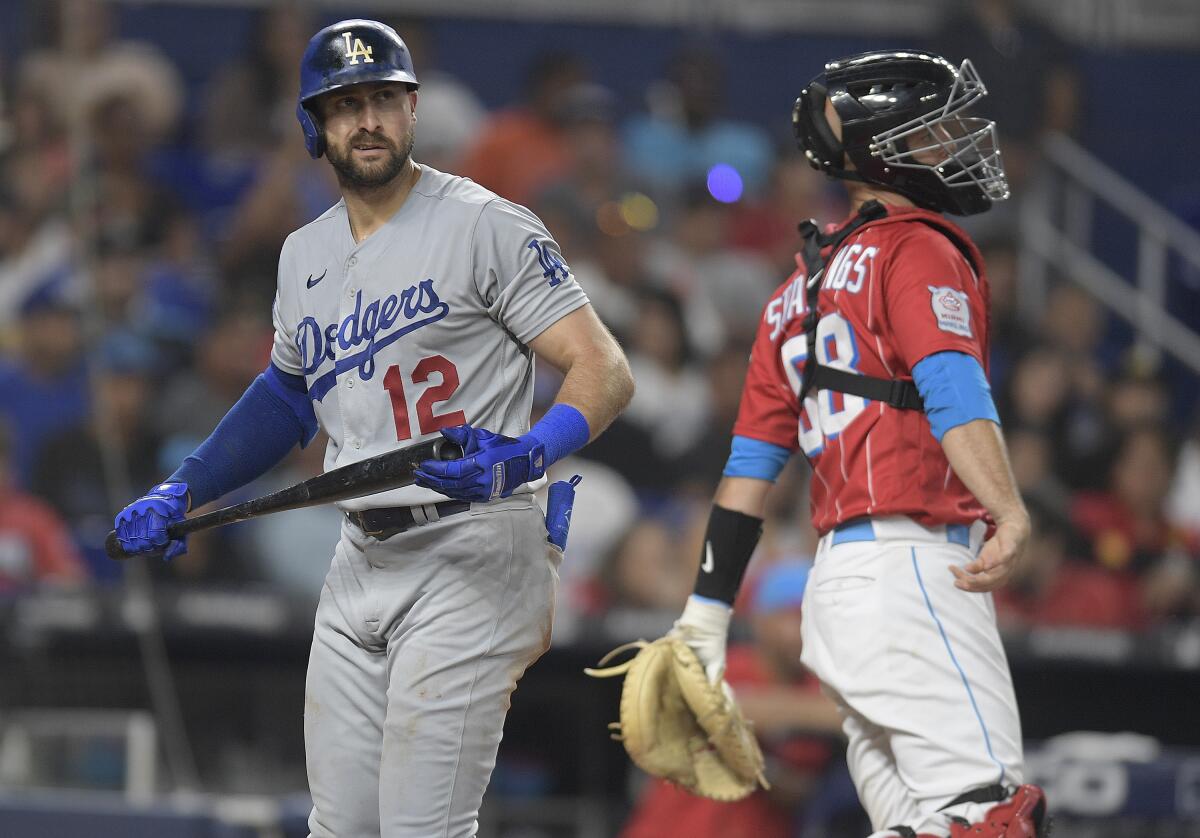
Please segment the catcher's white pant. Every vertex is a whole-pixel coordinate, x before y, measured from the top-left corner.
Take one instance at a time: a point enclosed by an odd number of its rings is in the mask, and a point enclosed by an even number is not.
[[[841,526],[822,537],[806,591],[802,619],[803,663],[817,675],[842,712],[848,743],[847,760],[861,801],[876,831],[903,824],[921,832],[949,835],[947,813],[937,813],[938,808],[969,789],[990,784],[1016,785],[1022,782],[1023,760],[1019,717],[1006,657],[998,634],[992,596],[956,589],[949,565],[965,565],[979,553],[985,525],[924,527],[905,517],[860,519]],[[974,822],[994,803],[955,806],[952,813]]]
[[[494,765],[511,694],[523,672],[549,647],[560,551],[546,542],[545,518],[529,496],[474,507],[469,511],[377,542],[346,522],[319,603],[307,678],[304,720],[307,769],[314,806],[309,819],[310,838],[469,838],[476,835],[478,810]]]

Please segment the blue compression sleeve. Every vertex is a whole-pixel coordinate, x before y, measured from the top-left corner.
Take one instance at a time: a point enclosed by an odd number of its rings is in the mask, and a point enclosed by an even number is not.
[[[788,449],[771,443],[742,436],[734,435],[732,442],[730,456],[723,472],[723,476],[736,477],[750,477],[774,482],[785,466],[792,453]]]
[[[565,403],[557,403],[552,406],[541,419],[530,430],[526,436],[531,437],[544,446],[547,466],[561,459],[586,445],[590,438],[590,428],[586,419],[578,409]]]
[[[294,378],[303,385],[303,378],[283,373],[272,365],[258,376],[209,437],[191,454],[166,482],[187,482],[192,507],[203,505],[260,476],[281,460],[297,444],[308,445],[316,431],[315,414],[306,393],[297,394]]]
[[[300,445],[305,448],[319,430],[312,399],[308,395],[306,380],[303,376],[283,372],[271,362],[262,376],[272,393],[284,402],[292,411],[301,424],[303,433]]]
[[[922,398],[934,437],[940,442],[945,433],[950,429],[977,419],[986,419],[999,424],[999,419],[984,372],[978,361],[969,355],[954,351],[944,351],[925,357],[913,367],[913,377]]]

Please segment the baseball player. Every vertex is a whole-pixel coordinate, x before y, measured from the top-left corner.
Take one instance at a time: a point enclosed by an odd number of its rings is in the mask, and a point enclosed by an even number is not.
[[[126,552],[166,545],[168,557],[184,551],[183,541],[167,541],[165,525],[264,472],[297,444],[306,445],[320,427],[329,435],[326,470],[443,434],[465,448],[462,460],[424,463],[417,485],[346,502],[339,540],[318,606],[306,687],[304,725],[308,773],[314,805],[308,824],[312,838],[421,838],[473,836],[515,682],[549,645],[560,550],[548,542],[546,523],[532,496],[550,464],[579,448],[608,425],[632,395],[632,380],[622,352],[596,316],[543,224],[529,212],[464,179],[422,166],[411,158],[419,87],[408,49],[394,30],[372,20],[345,20],[315,34],[302,60],[298,115],[311,156],[325,155],[339,179],[343,200],[286,239],[280,256],[271,363],[201,446],[168,479],[117,515],[116,530]],[[565,373],[556,404],[530,429],[534,354]]]
[[[805,598],[802,662],[817,675],[841,711],[851,773],[877,836],[1001,836],[1031,838],[1042,831],[1046,804],[1041,788],[1023,784],[1021,732],[1013,688],[989,593],[1010,576],[1029,534],[1029,520],[1012,476],[986,376],[988,349],[988,287],[982,257],[967,235],[940,214],[978,214],[1009,195],[992,122],[963,114],[987,93],[969,61],[957,66],[929,52],[871,52],[831,63],[801,93],[792,116],[798,144],[814,167],[846,182],[853,214],[822,233],[811,221],[801,227],[806,242],[797,269],[768,301],[756,336],[727,466],[714,500],[696,587],[673,631],[694,649],[714,683],[722,675],[731,605],[759,535],[767,492],[790,455],[800,449],[812,466],[811,515],[821,540]]]

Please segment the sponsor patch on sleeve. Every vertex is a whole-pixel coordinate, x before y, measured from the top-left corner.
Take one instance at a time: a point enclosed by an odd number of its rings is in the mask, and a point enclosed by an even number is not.
[[[931,296],[931,306],[939,328],[944,331],[967,337],[973,337],[970,322],[970,310],[967,295],[963,292],[950,287],[943,287],[928,286]]]

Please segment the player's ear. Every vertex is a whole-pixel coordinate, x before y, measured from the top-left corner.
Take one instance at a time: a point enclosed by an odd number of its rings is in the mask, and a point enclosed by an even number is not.
[[[826,98],[823,111],[830,132],[840,147],[843,140],[842,120],[831,99]],[[856,166],[850,156],[842,153],[843,168],[848,171],[856,171]]]
[[[830,131],[840,144],[843,139],[842,125],[841,118],[831,100],[827,98],[825,101],[823,110],[825,119],[828,124]]]

